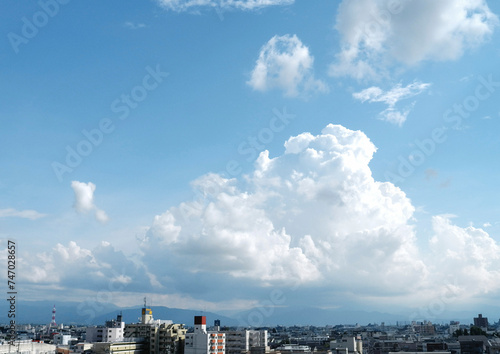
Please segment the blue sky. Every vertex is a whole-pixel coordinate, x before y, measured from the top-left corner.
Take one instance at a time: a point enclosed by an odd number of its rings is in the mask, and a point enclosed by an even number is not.
[[[36,2],[7,1],[2,4],[0,104],[0,234],[6,248],[7,239],[16,239],[19,249],[17,279],[23,300],[99,298],[124,306],[137,304],[147,295],[158,305],[215,310],[236,310],[265,305],[274,290],[287,291],[287,307],[313,304],[324,308],[413,309],[444,301],[447,309],[490,306],[500,291],[498,179],[500,92],[498,17],[500,7],[495,1],[368,0],[334,1],[276,0],[230,0],[73,1],[43,0]]]

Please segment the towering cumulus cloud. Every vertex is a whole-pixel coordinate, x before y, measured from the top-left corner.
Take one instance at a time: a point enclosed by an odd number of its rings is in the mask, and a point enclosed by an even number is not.
[[[239,278],[245,278],[264,283],[313,283],[347,285],[351,288],[369,291],[379,287],[391,288],[396,281],[399,286],[417,282],[426,272],[414,245],[414,231],[408,223],[414,210],[409,200],[400,189],[391,184],[374,181],[368,165],[376,149],[363,132],[350,130],[338,125],[328,125],[318,136],[304,133],[289,139],[285,144],[285,154],[271,159],[267,151],[262,152],[256,162],[254,172],[246,177],[244,183],[214,174],[206,175],[193,183],[202,197],[195,202],[181,204],[156,217],[148,232],[145,248],[162,250],[164,257],[173,260],[191,272],[216,272]]]

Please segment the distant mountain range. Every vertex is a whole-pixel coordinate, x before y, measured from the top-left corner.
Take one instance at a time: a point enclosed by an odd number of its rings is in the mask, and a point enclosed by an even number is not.
[[[413,318],[406,314],[395,314],[357,310],[333,309],[276,307],[272,308],[257,308],[237,313],[227,316],[210,312],[172,308],[161,306],[152,306],[154,319],[171,320],[175,323],[181,323],[192,327],[194,315],[202,315],[207,317],[207,324],[211,325],[215,319],[219,319],[222,326],[259,327],[281,325],[312,325],[319,326],[345,324],[357,324],[364,325],[385,322],[384,324],[409,323]],[[66,324],[103,325],[106,320],[115,319],[121,312],[123,320],[127,323],[139,322],[142,306],[120,308],[112,304],[100,303],[57,302],[43,301],[29,302],[20,300],[16,305],[16,323],[49,324],[51,320],[53,304],[56,304],[56,322]],[[465,311],[460,313],[444,314],[438,318],[427,319],[435,323],[446,323],[450,320],[457,320],[465,324],[470,324],[478,312]],[[3,300],[0,304],[1,313],[7,314],[9,302]],[[498,314],[500,309],[489,309],[488,312]],[[497,317],[489,317],[490,323],[497,321]],[[1,316],[5,318],[4,322],[7,323],[7,316]],[[487,316],[486,312],[482,313]]]

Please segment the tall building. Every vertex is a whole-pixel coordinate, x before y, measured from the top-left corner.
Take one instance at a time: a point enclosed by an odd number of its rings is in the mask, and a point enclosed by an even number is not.
[[[156,333],[151,335],[150,347],[152,351],[151,353],[162,354],[184,354],[184,347],[185,337],[187,330],[183,324],[172,324],[164,323],[151,329]]]
[[[129,324],[125,324],[124,336],[127,340],[134,338],[138,340],[142,339],[144,342],[144,352],[150,354],[183,354],[185,336],[187,331],[183,324],[173,324],[173,322],[169,320],[154,320],[151,309],[144,307],[142,311],[141,321],[139,323]]]
[[[217,331],[207,331],[206,324],[206,316],[195,316],[194,321],[194,333],[186,333],[185,341],[184,354],[225,354],[225,334]]]
[[[482,317],[482,314],[478,314],[478,317],[475,317],[474,320],[474,326],[479,327],[484,330],[486,330],[488,326],[488,318],[486,317]]]
[[[126,324],[124,330],[124,338],[128,338],[143,339],[145,344],[144,348],[147,353],[154,353],[154,348],[151,352],[150,343],[152,337],[154,341],[156,334],[156,327],[153,319],[152,310],[143,306],[140,321],[140,323]]]

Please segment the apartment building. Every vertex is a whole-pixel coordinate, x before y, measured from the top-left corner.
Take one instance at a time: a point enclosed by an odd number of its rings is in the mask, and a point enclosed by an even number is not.
[[[185,339],[184,354],[225,354],[225,346],[226,338],[225,334],[217,331],[207,331],[206,324],[206,316],[195,316],[194,321],[194,333],[186,333]]]

